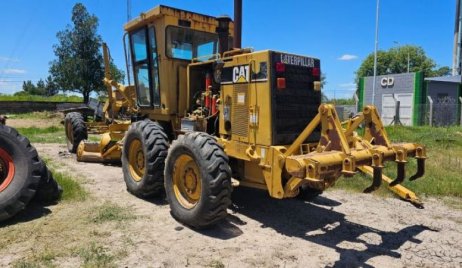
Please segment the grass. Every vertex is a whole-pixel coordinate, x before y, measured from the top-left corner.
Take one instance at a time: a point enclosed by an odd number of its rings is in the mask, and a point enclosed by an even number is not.
[[[61,200],[66,201],[83,201],[87,199],[88,194],[82,186],[77,182],[68,174],[60,172],[57,171],[52,169],[53,175],[53,176],[58,183],[63,189],[63,193],[61,199]]]
[[[209,262],[206,266],[206,267],[215,268],[225,268],[225,265],[219,260],[213,260]]]
[[[59,143],[63,144],[66,143],[64,128],[63,126],[50,126],[52,127],[40,128],[36,127],[18,128],[17,129],[20,134],[25,136],[33,143]]]
[[[66,172],[59,171],[56,163],[53,162],[46,158],[42,157],[45,162],[52,173],[54,178],[63,189],[63,193],[61,197],[61,201],[76,201],[80,202],[86,200],[88,196],[88,192],[77,182],[73,176]]]
[[[78,96],[68,96],[64,94],[60,94],[52,96],[48,96],[26,95],[10,95],[0,94],[0,102],[3,101],[25,101],[46,102],[77,102],[75,103],[83,102],[83,98]]]
[[[87,247],[79,248],[74,254],[79,257],[83,260],[83,267],[93,268],[94,267],[116,267],[114,263],[115,257],[111,254],[110,254],[106,248],[102,246],[95,243],[90,243]]]
[[[412,182],[405,180],[402,184],[419,195],[438,196],[444,196],[462,198],[462,172],[462,127],[433,128],[428,126],[418,127],[410,127],[394,126],[386,128],[389,138],[394,142],[411,142],[423,144],[427,147],[426,175],[418,180]],[[337,184],[338,187],[355,191],[361,191],[371,183],[371,179],[363,175],[357,175],[352,178],[341,179]],[[383,173],[392,178],[396,177],[396,165],[389,161],[385,166]],[[407,165],[406,174],[409,177],[416,172],[416,162],[413,158]],[[385,186],[378,192],[380,194],[388,194]]]
[[[120,222],[122,221],[136,219],[136,215],[135,217],[128,208],[124,208],[113,203],[107,202],[102,205],[96,209],[94,215],[92,215],[91,220],[93,222],[99,224],[107,222],[115,221]]]

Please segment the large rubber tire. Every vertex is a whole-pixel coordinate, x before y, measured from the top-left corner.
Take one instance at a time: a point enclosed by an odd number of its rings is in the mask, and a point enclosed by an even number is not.
[[[40,172],[42,167],[42,164],[34,147],[32,147],[28,139],[21,135],[14,129],[7,126],[0,125],[0,158],[2,171],[0,173],[0,221],[6,220],[25,208],[28,203],[34,196],[41,176]]]
[[[87,128],[83,117],[81,113],[75,112],[71,112],[66,115],[64,121],[67,145],[69,152],[74,153],[76,152],[78,146],[82,140],[88,139]]]
[[[161,196],[164,192],[164,170],[165,162],[168,152],[168,138],[162,127],[158,123],[147,120],[142,120],[131,125],[125,136],[122,154],[122,165],[125,183],[128,191],[136,196],[143,198]]]
[[[223,149],[216,141],[213,137],[205,133],[197,132],[182,135],[172,144],[166,161],[165,174],[165,187],[167,196],[173,217],[185,224],[197,228],[205,228],[215,224],[227,216],[227,209],[231,203],[231,195],[232,191],[231,180],[231,169],[228,163],[228,158]],[[189,179],[187,174],[193,174],[193,181],[198,180],[186,190]],[[176,183],[178,176],[184,176],[184,186]],[[191,193],[185,195],[182,188]],[[195,169],[199,173],[195,175]],[[197,198],[192,197],[197,194]],[[181,159],[189,159],[184,161]]]
[[[61,187],[53,177],[51,172],[43,161],[41,159],[42,164],[41,171],[41,176],[35,196],[34,200],[44,203],[51,203],[59,200],[61,196],[63,191]]]

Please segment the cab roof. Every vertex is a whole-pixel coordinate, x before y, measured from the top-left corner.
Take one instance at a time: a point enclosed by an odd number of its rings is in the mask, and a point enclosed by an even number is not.
[[[176,17],[180,20],[185,20],[195,22],[208,24],[218,26],[218,22],[216,17],[211,16],[188,11],[167,6],[163,5],[159,5],[148,11],[140,14],[140,16],[132,20],[124,25],[125,31],[130,31],[138,28],[149,23],[158,18],[165,16]],[[230,29],[234,27],[232,21],[230,24]]]

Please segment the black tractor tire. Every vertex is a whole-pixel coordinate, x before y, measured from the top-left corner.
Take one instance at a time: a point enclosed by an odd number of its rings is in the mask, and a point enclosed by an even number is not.
[[[125,183],[129,192],[141,198],[156,197],[162,196],[164,192],[164,172],[165,160],[167,156],[169,144],[167,135],[158,123],[148,120],[142,120],[131,125],[125,136],[122,153],[122,165]]]
[[[312,200],[323,193],[323,191],[318,189],[313,188],[307,185],[302,185],[299,190],[299,193],[296,197],[302,200],[308,201]]]
[[[85,123],[84,118],[81,113],[75,112],[70,113],[66,114],[64,122],[66,137],[67,147],[70,153],[75,153],[81,141],[88,139],[88,135],[87,128]]]
[[[14,129],[7,126],[0,125],[0,215],[0,221],[10,218],[25,208],[28,203],[35,195],[41,175],[40,173],[42,165],[35,148],[30,143],[28,139],[21,135]]]
[[[231,195],[232,191],[231,180],[231,169],[228,163],[229,160],[222,147],[216,142],[215,138],[205,133],[197,132],[192,132],[181,135],[174,141],[170,148],[165,167],[165,187],[167,198],[169,202],[172,216],[179,221],[189,226],[200,229],[209,227],[224,219],[227,215],[227,209],[231,204]],[[177,177],[184,173],[184,181],[186,186],[186,174],[191,167],[191,163],[196,168],[199,176],[200,184],[196,181],[194,188],[200,186],[200,191],[197,198],[192,206],[185,206],[185,195],[179,190],[182,186],[175,182]],[[182,159],[189,159],[187,164],[181,164]],[[186,171],[181,170],[184,165]]]
[[[51,172],[48,168],[45,162],[41,159],[42,164],[41,171],[41,176],[35,196],[33,200],[43,203],[50,203],[55,202],[59,200],[61,196],[63,191],[61,187],[54,178]]]

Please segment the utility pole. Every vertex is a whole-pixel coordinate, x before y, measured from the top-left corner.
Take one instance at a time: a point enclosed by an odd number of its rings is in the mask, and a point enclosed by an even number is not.
[[[378,32],[379,24],[378,26],[379,20],[379,8],[380,0],[377,0],[376,7],[376,19],[375,38],[374,58],[374,69],[373,80],[372,99],[372,105],[376,104],[375,103],[375,95],[377,75],[377,60],[378,40]]]
[[[461,52],[462,46],[461,48],[462,22],[461,11],[462,7],[461,2],[462,0],[456,0],[455,26],[454,27],[454,37],[453,58],[452,75],[456,75],[461,74]]]

